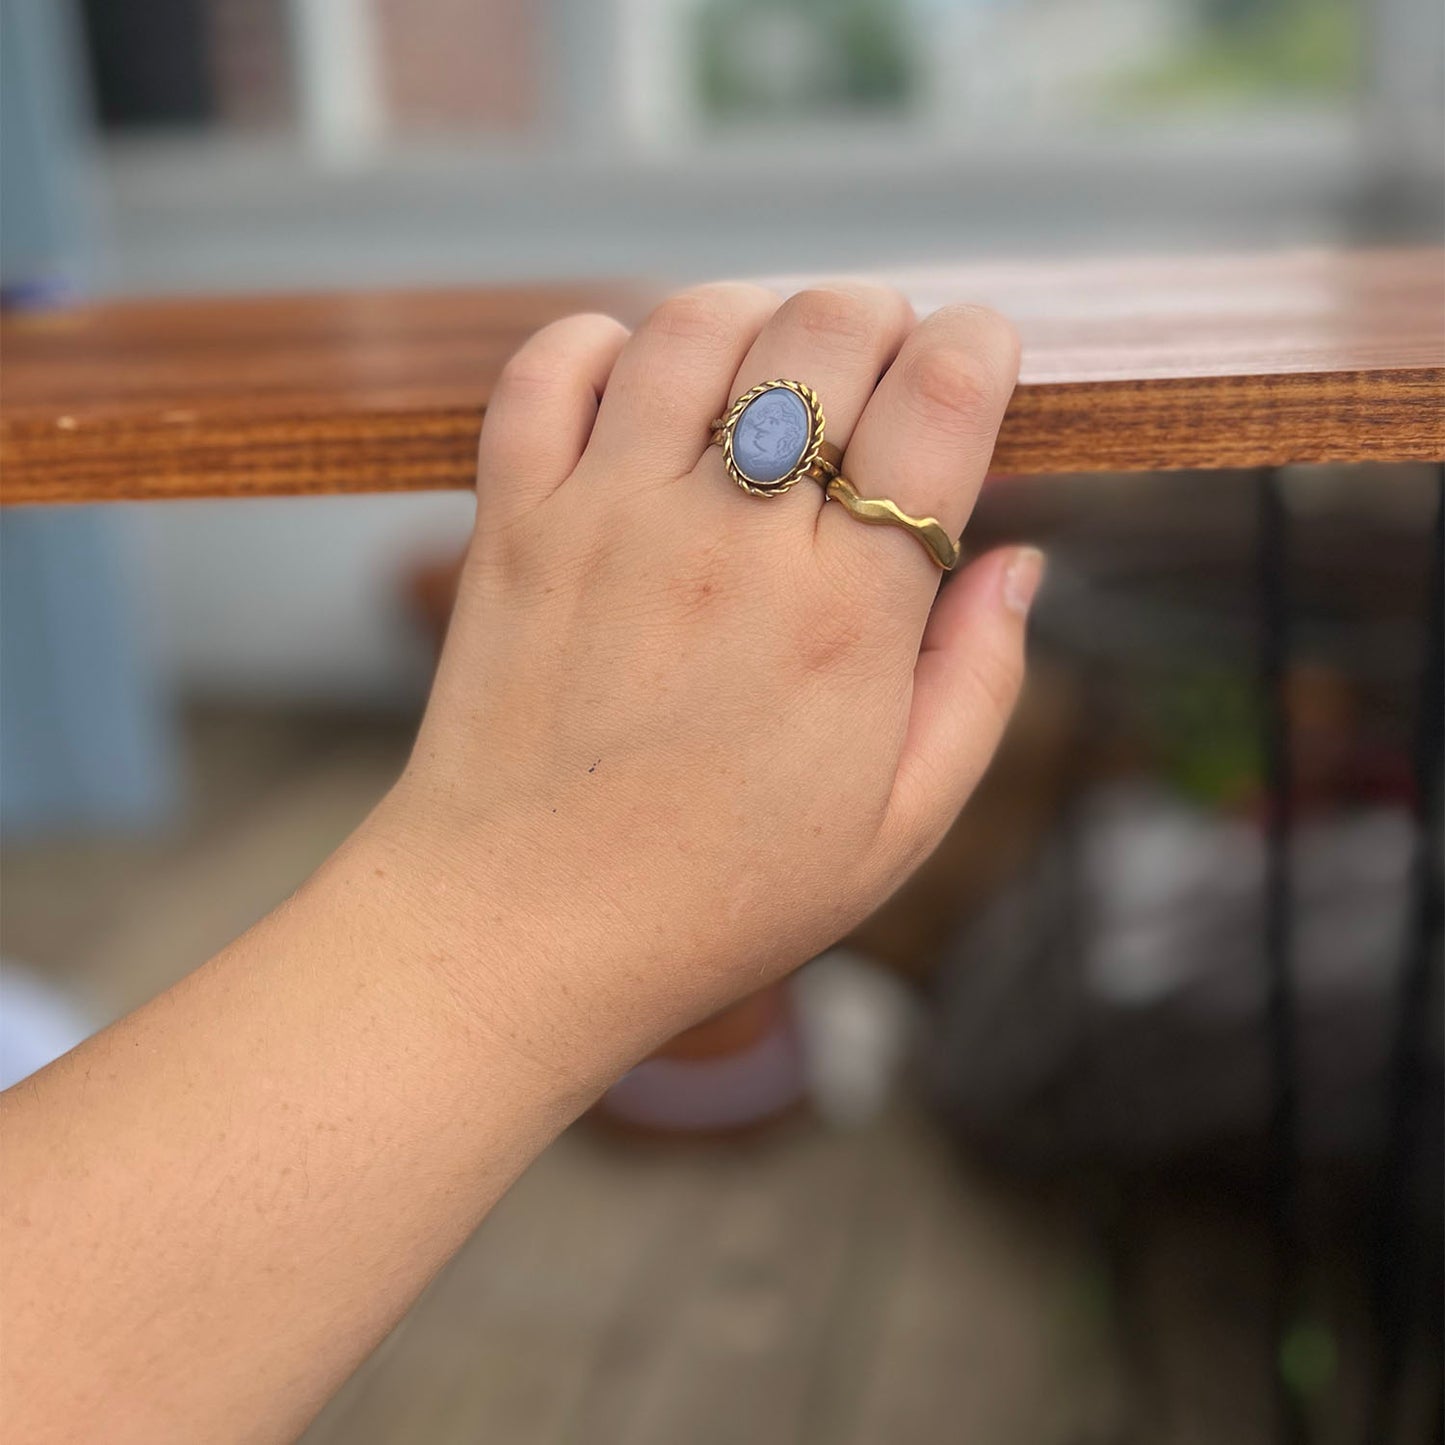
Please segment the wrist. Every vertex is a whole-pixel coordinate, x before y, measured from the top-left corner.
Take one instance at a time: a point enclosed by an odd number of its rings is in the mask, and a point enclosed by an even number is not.
[[[327,865],[331,885],[366,897],[362,908],[371,937],[384,941],[392,966],[408,973],[408,987],[428,997],[450,1026],[462,1028],[482,1046],[511,1056],[518,1071],[574,1114],[582,1111],[627,1068],[670,1032],[665,1025],[650,1026],[643,1000],[623,996],[628,969],[607,957],[607,944],[577,911],[559,907],[549,897],[549,881],[567,876],[567,866],[554,857],[544,877],[505,823],[458,819],[415,794],[405,782],[395,787]]]

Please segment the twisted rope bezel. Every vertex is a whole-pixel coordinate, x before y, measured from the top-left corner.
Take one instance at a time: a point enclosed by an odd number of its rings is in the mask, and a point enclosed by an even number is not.
[[[711,442],[721,444],[725,469],[732,481],[743,490],[753,495],[768,497],[779,495],[789,490],[812,472],[824,440],[825,420],[820,399],[814,390],[796,381],[781,378],[760,383],[738,397],[725,415],[712,423]],[[733,452],[733,434],[739,418],[752,402],[765,393],[780,388],[791,391],[804,402],[809,418],[809,437],[803,452],[791,470],[775,482],[760,483],[748,476],[738,464]]]

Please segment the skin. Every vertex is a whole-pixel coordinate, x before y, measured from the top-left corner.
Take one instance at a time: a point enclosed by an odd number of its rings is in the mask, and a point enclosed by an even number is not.
[[[612,319],[582,315],[543,329],[507,365],[490,407],[480,446],[477,519],[454,620],[411,762],[369,819],[293,897],[196,973],[4,1096],[1,1397],[5,1438],[35,1442],[291,1439],[397,1320],[530,1160],[624,1070],[685,1025],[781,976],[829,945],[878,905],[936,845],[991,758],[1022,679],[1025,615],[1041,574],[1037,552],[1012,548],[974,560],[934,603],[941,576],[904,533],[859,525],[807,482],[778,498],[752,499],[727,481],[707,423],[757,381],[794,376],[817,388],[858,488],[964,528],[1017,373],[1017,345],[1007,324],[982,309],[950,307],[917,324],[902,296],[849,284],[779,298],[752,285],[715,285],[672,297],[631,336]]]

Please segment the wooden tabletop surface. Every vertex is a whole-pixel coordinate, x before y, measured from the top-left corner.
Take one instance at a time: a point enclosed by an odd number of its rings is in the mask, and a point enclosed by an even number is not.
[[[0,494],[7,503],[434,489],[471,485],[476,435],[490,386],[507,355],[537,325],[572,310],[601,308],[636,321],[661,291],[656,285],[603,283],[555,287],[126,301],[10,315],[0,328]],[[1434,249],[1217,258],[994,264],[887,273],[924,310],[956,298],[987,301],[1015,319],[1024,341],[1023,372],[995,455],[998,470],[1023,473],[1234,467],[1318,461],[1445,460],[1445,253]]]

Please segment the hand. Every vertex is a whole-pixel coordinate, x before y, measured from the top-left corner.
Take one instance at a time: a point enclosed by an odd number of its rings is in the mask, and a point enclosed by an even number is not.
[[[409,769],[373,824],[405,839],[432,916],[447,920],[446,960],[461,987],[479,988],[525,1049],[551,1057],[560,1042],[583,1078],[597,1087],[672,1032],[807,960],[868,915],[936,845],[992,757],[1021,682],[1025,615],[1041,574],[1038,552],[1013,548],[973,561],[933,604],[941,575],[909,534],[857,523],[806,479],[779,498],[751,497],[729,481],[708,426],[758,381],[791,377],[815,388],[853,484],[961,532],[973,506],[1017,372],[1017,342],[1006,322],[981,308],[947,307],[918,324],[902,295],[862,284],[807,291],[784,301],[753,285],[723,284],[686,291],[663,303],[633,335],[605,316],[576,316],[540,331],[506,366],[490,404],[480,445],[477,523],[436,685]],[[511,943],[475,959],[467,938],[481,931]]]
[[[584,316],[543,330],[508,365],[481,440],[477,526],[434,694],[408,770],[369,821],[294,897],[177,985],[3,1097],[6,1137],[0,1288],[10,1311],[2,1390],[10,1435],[29,1440],[292,1440],[541,1149],[610,1080],[671,1033],[805,960],[866,915],[935,844],[991,757],[1021,678],[1024,614],[1039,578],[1039,554],[1017,549],[975,560],[932,608],[939,575],[912,536],[857,523],[808,481],[773,499],[748,496],[728,481],[707,424],[756,381],[790,377],[816,387],[856,487],[963,528],[1016,373],[1013,335],[989,313],[951,308],[917,325],[897,294],[857,286],[805,293],[783,304],[753,286],[714,286],[674,297],[630,338],[614,321]]]

